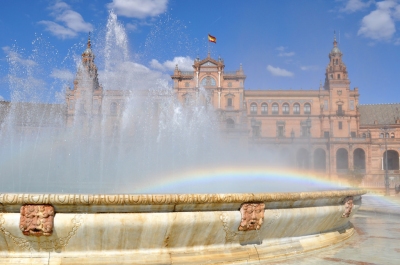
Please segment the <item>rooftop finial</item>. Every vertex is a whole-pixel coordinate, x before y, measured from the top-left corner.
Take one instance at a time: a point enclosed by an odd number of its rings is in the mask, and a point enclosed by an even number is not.
[[[88,37],[87,48],[91,48],[91,39],[90,38],[91,32],[89,32]]]
[[[334,39],[333,43],[335,47],[337,46],[336,33],[336,31],[334,31]]]
[[[210,58],[210,51],[208,51],[208,58]]]

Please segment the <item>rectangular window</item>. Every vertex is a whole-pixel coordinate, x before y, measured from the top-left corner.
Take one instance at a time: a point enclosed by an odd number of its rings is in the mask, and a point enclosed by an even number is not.
[[[302,126],[301,129],[302,136],[304,137],[308,136],[308,127],[306,126]]]
[[[350,100],[350,110],[354,110],[354,100]]]
[[[278,137],[283,137],[284,135],[284,126],[278,126]]]
[[[279,112],[279,108],[278,104],[273,104],[272,107],[272,114],[278,114]]]
[[[339,120],[338,125],[339,130],[342,130],[342,122],[340,121]]]
[[[328,100],[324,100],[324,110],[327,111],[328,109]]]
[[[351,132],[351,136],[352,138],[356,138],[356,132]]]
[[[324,131],[324,138],[329,138],[329,131]]]
[[[227,104],[228,102],[227,106],[230,107],[232,106],[232,98],[228,98],[228,100]]]

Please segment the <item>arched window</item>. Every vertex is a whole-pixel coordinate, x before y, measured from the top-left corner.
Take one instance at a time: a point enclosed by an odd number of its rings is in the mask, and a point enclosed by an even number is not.
[[[379,138],[384,138],[384,133],[380,133]]]
[[[296,103],[293,105],[293,114],[300,114],[300,104]]]
[[[322,171],[322,172],[326,171],[326,154],[325,150],[319,148],[314,151],[314,169],[318,171]]]
[[[116,115],[117,113],[117,104],[116,102],[112,102],[110,106],[110,114],[112,115]]]
[[[341,77],[339,73],[337,76],[337,79],[341,79]]]
[[[272,106],[272,114],[279,114],[279,105],[277,103],[273,103]]]
[[[303,169],[309,169],[310,165],[310,158],[309,151],[304,148],[300,148],[297,152],[296,157],[296,163],[298,168]]]
[[[389,138],[389,133],[386,133],[385,136],[385,138]]]
[[[227,105],[228,107],[232,107],[233,106],[233,102],[232,98],[228,98],[227,101]]]
[[[255,103],[251,103],[250,108],[250,114],[254,114],[253,115],[257,114],[257,104]]]
[[[389,151],[385,151],[383,155],[383,170],[387,169],[386,168],[386,163],[387,165],[388,170],[399,170],[399,155],[397,151],[393,150],[387,150]]]
[[[365,151],[363,149],[359,148],[358,148],[354,150],[353,155],[353,162],[354,170],[358,170],[365,171],[366,167]]]
[[[262,103],[261,106],[261,113],[265,115],[266,114],[268,114],[268,107],[267,103]]]
[[[307,104],[304,104],[304,114],[311,114],[311,105],[309,103],[305,103]]]
[[[336,168],[338,173],[347,173],[348,167],[348,152],[346,149],[342,148],[341,148],[337,150],[336,155]]]
[[[288,103],[284,103],[282,106],[282,110],[283,114],[289,114],[289,104]]]
[[[229,118],[226,120],[226,127],[229,129],[233,129],[235,127],[235,123],[233,119]]]
[[[395,138],[395,135],[392,131],[391,136],[391,138]]]
[[[202,79],[201,84],[204,87],[212,87],[216,86],[216,81],[213,77],[209,76],[206,76],[206,77]]]

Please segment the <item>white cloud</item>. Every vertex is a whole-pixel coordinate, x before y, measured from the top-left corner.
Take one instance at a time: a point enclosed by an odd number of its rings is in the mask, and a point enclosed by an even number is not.
[[[295,55],[295,53],[293,52],[282,52],[278,54],[278,56],[285,57],[289,57]]]
[[[278,67],[274,67],[268,64],[267,69],[271,74],[275,76],[292,77],[294,75],[293,73],[289,71]]]
[[[107,5],[109,9],[113,9],[116,14],[132,18],[136,18],[143,19],[147,17],[151,17],[156,16],[165,12],[167,8],[168,0],[113,0],[113,2]]]
[[[51,77],[65,81],[69,81],[73,80],[74,76],[74,75],[71,71],[67,70],[53,69],[53,70],[50,75]]]
[[[390,14],[389,10],[379,9],[374,11],[373,11],[362,19],[360,30],[359,28],[358,34],[375,40],[388,40],[392,37],[396,30],[394,22]]]
[[[18,64],[27,67],[31,67],[36,65],[38,64],[34,61],[29,59],[26,59],[22,58],[20,54],[16,52],[11,50],[10,47],[6,46],[4,47],[2,47],[2,49],[10,61],[11,64]]]
[[[361,22],[361,26],[357,34],[371,39],[377,41],[391,41],[396,31],[396,21],[400,20],[400,5],[399,1],[391,0],[384,0],[376,3],[376,10],[374,10],[364,17]],[[395,45],[396,44],[397,40],[394,40]]]
[[[175,57],[172,61],[168,60],[161,64],[158,60],[154,59],[153,58],[150,62],[150,66],[154,69],[156,69],[162,71],[172,71],[174,70],[176,65],[178,65],[179,70],[185,71],[189,71],[193,70],[193,67],[192,67],[194,60],[188,56],[184,57]]]
[[[372,2],[373,1],[367,1],[365,2],[361,0],[348,0],[344,8],[343,7],[340,11],[348,13],[351,13],[362,10],[370,6]]]
[[[45,29],[50,32],[54,35],[62,39],[71,38],[77,36],[77,33],[74,31],[68,28],[51,21],[39,21],[38,23],[43,25],[47,28]]]
[[[0,101],[5,101],[3,96],[0,95]]]
[[[126,29],[132,32],[134,32],[138,30],[138,28],[137,24],[127,23],[125,27],[126,27]]]
[[[315,66],[311,65],[309,66],[301,66],[300,69],[304,71],[312,71],[320,69],[317,67],[319,66]]]
[[[88,32],[93,30],[93,26],[89,23],[85,22],[82,16],[77,12],[72,10],[69,5],[64,2],[57,2],[52,6],[50,8],[52,11],[50,15],[54,17],[56,21],[61,22],[61,24],[57,23],[53,21],[49,21],[43,20],[38,23],[45,26],[47,31],[51,32],[54,35],[62,39],[75,37],[80,32]]]
[[[286,51],[286,47],[282,46],[280,46],[275,49],[278,51],[279,51],[278,56],[283,57],[289,57],[295,55],[295,52],[288,52]]]

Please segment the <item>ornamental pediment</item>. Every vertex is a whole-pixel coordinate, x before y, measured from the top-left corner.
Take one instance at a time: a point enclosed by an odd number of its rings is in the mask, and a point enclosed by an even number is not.
[[[218,66],[214,63],[210,61],[208,61],[206,62],[201,64],[202,67],[216,67]]]

